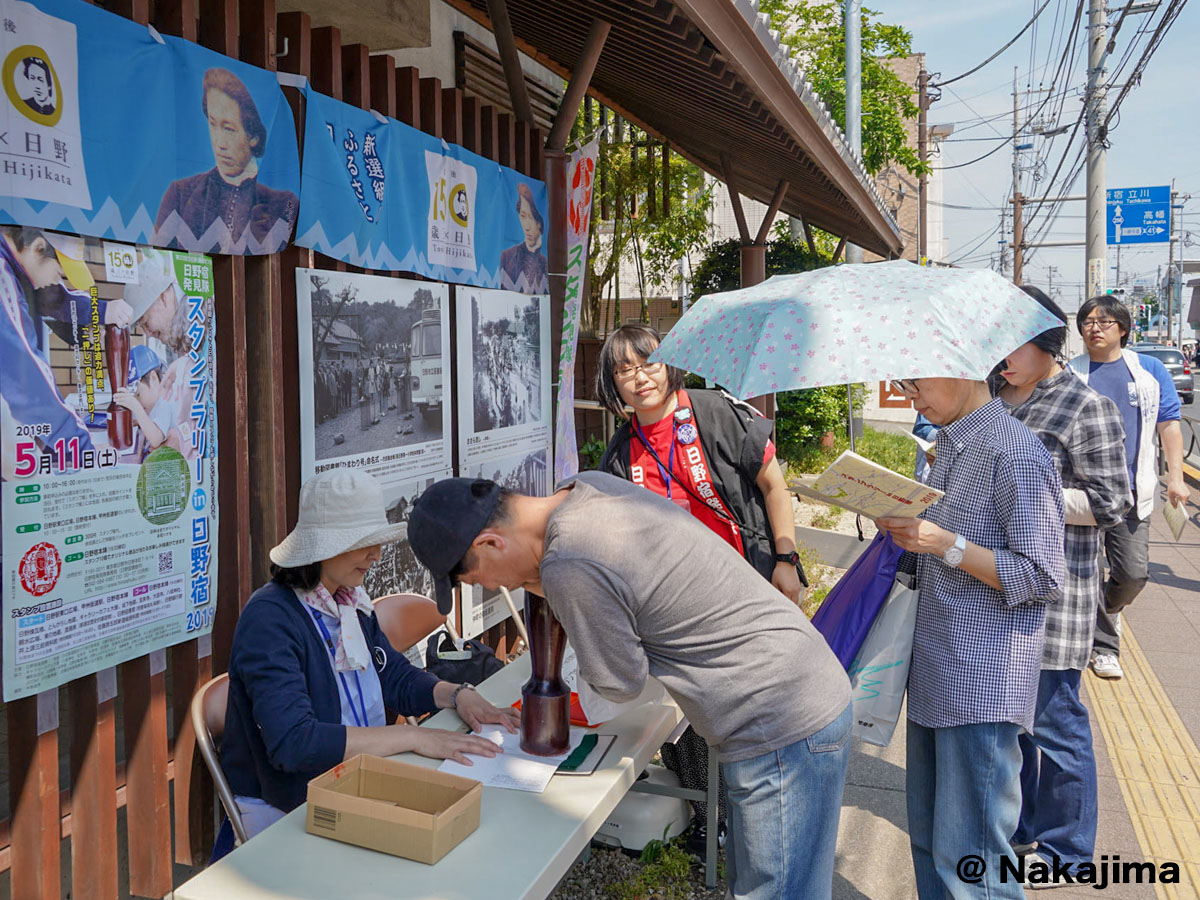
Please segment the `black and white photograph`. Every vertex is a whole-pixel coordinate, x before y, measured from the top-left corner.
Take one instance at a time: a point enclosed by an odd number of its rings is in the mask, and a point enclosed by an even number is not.
[[[544,444],[549,436],[549,304],[547,296],[481,289],[459,289],[458,328],[461,456],[464,466],[484,457],[507,456]]]
[[[302,456],[310,473],[340,462],[355,462],[386,482],[395,482],[432,469],[445,469],[450,465],[448,395],[449,328],[448,289],[446,285],[322,270],[297,269],[302,397]]]
[[[363,581],[363,588],[372,599],[395,593],[415,593],[433,597],[433,582],[428,570],[418,562],[407,539],[382,546],[380,559],[371,567]],[[414,503],[420,495],[437,481],[450,476],[449,471],[411,481],[388,490],[385,500],[388,523],[407,523]]]
[[[495,481],[503,487],[526,495],[545,496],[551,491],[550,455],[548,446],[532,452],[478,462],[461,470],[464,477],[485,478]],[[473,637],[501,622],[509,616],[509,610],[500,593],[486,590],[480,586],[463,587],[463,611],[462,625],[464,636]],[[524,601],[523,590],[512,591],[514,602],[520,610]]]

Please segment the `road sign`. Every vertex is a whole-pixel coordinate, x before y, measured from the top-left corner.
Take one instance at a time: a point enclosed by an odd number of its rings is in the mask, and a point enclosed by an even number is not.
[[[1106,227],[1108,244],[1167,243],[1170,239],[1170,186],[1157,186],[1107,190],[1107,204]]]

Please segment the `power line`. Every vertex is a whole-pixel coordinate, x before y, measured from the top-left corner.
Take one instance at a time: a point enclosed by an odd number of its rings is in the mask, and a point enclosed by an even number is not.
[[[973,68],[956,77],[933,84],[932,87],[944,87],[975,73],[994,60],[1019,40],[1024,33],[1031,27],[1040,15],[1052,0],[1045,0],[1030,19],[1012,39],[989,57]]]
[[[995,147],[982,155],[974,159],[964,163],[948,166],[942,166],[937,171],[947,171],[971,165],[991,156],[1012,142],[1010,137],[1005,137],[1000,139],[1000,143]]]

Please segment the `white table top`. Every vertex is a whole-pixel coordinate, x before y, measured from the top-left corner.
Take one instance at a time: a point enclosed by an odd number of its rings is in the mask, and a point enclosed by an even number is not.
[[[645,704],[600,727],[598,733],[618,735],[598,770],[590,776],[555,776],[543,794],[483,787],[480,827],[434,866],[420,863],[306,833],[304,805],[174,891],[175,900],[378,900],[402,898],[429,900],[512,900],[547,897],[683,716],[670,700],[663,705]],[[488,679],[479,690],[498,707],[515,701],[531,670],[528,653]],[[454,712],[446,709],[429,720],[431,727],[465,728]],[[394,758],[435,769],[440,761],[404,753]]]

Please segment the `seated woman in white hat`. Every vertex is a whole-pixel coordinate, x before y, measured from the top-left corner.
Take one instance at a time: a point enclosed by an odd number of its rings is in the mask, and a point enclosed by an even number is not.
[[[447,683],[414,666],[391,646],[379,625],[361,582],[380,554],[380,545],[404,538],[406,525],[387,522],[380,486],[371,476],[355,470],[335,469],[317,475],[302,487],[298,525],[271,553],[273,579],[253,593],[238,621],[231,652],[229,701],[221,754],[224,768],[250,837],[305,801],[307,781],[360,752],[384,757],[409,750],[433,758],[450,758],[469,764],[468,753],[493,757],[500,749],[482,736],[391,723],[385,708],[408,716],[453,707],[471,728],[494,722],[515,732],[520,715],[513,709],[497,709],[469,686]]]

